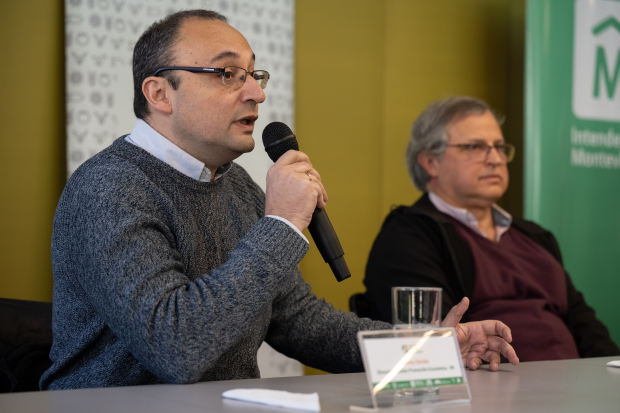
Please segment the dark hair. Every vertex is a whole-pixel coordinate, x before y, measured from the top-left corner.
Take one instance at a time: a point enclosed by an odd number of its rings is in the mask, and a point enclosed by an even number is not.
[[[200,9],[182,11],[172,14],[154,23],[141,35],[134,48],[133,55],[134,108],[135,116],[140,119],[146,119],[149,114],[148,102],[142,92],[142,85],[143,81],[161,67],[174,66],[174,53],[172,49],[178,39],[179,29],[186,20],[194,18],[208,20],[220,20],[227,23],[226,17],[214,11]],[[180,79],[174,75],[174,71],[164,71],[160,76],[165,77],[175,91],[180,83]]]

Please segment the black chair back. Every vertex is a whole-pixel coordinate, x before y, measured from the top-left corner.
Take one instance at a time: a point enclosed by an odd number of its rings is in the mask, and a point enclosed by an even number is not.
[[[370,316],[370,304],[363,293],[358,293],[351,296],[349,301],[350,311],[354,313],[361,318]]]
[[[52,304],[50,303],[0,298],[0,393],[27,391],[39,391],[39,378],[52,364],[49,355],[52,343]]]

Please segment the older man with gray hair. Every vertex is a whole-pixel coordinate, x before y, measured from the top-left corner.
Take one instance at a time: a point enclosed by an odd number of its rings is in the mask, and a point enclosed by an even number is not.
[[[471,303],[466,316],[469,320],[497,319],[509,325],[514,333],[513,345],[522,361],[563,359],[618,355],[620,351],[610,338],[609,333],[573,285],[563,266],[559,247],[553,235],[533,222],[514,218],[495,203],[507,190],[509,179],[507,165],[514,157],[515,147],[505,142],[498,118],[484,101],[470,97],[452,97],[431,104],[414,122],[406,156],[409,172],[415,186],[425,193],[414,205],[397,207],[387,217],[372,249],[366,271],[367,298],[371,306],[371,318],[390,322],[390,289],[395,286],[442,287],[444,312],[464,298],[469,296]]]

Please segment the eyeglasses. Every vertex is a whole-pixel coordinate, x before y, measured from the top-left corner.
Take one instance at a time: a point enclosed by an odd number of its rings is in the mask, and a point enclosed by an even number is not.
[[[270,76],[268,72],[264,70],[257,70],[250,72],[240,67],[229,66],[221,68],[189,67],[166,67],[158,69],[154,72],[153,77],[164,71],[175,70],[181,70],[196,73],[210,73],[219,74],[224,85],[233,87],[236,89],[242,87],[246,80],[248,74],[258,82],[262,89],[265,89]]]
[[[473,161],[482,161],[486,160],[492,148],[495,148],[500,158],[508,163],[514,159],[515,151],[515,146],[507,143],[490,146],[484,143],[463,143],[459,144],[447,145],[447,147],[457,147],[466,153],[469,159]]]

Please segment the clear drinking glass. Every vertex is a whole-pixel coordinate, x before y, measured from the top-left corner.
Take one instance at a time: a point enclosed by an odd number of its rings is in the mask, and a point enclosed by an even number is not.
[[[420,287],[392,287],[392,324],[397,328],[433,327],[441,324],[442,288]]]
[[[441,322],[442,294],[442,288],[422,287],[392,287],[392,323],[395,328],[427,328],[440,326]],[[412,390],[402,390],[395,393],[395,404],[410,404],[413,397],[414,403],[421,403],[432,402],[439,394],[439,387],[429,387]]]

